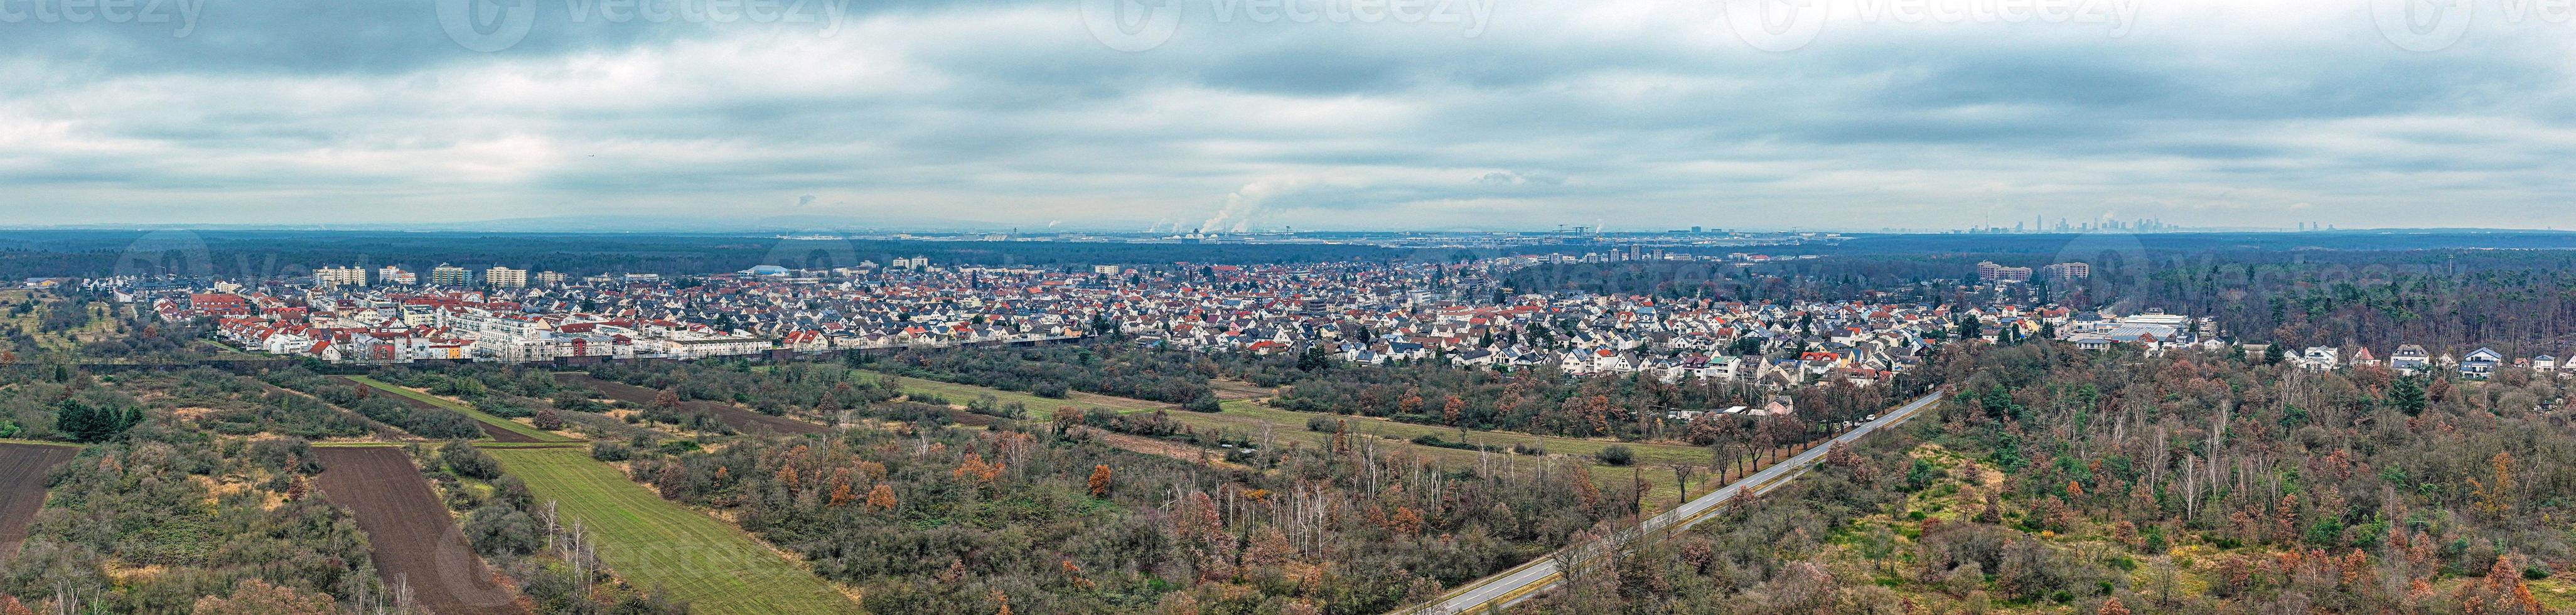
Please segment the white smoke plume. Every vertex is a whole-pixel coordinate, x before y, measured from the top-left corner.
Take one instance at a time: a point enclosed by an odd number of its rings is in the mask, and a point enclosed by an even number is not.
[[[1223,206],[1216,215],[1199,226],[1198,233],[1221,232],[1249,232],[1254,216],[1259,212],[1264,202],[1284,192],[1295,189],[1296,185],[1270,180],[1257,180],[1242,187],[1225,197]]]

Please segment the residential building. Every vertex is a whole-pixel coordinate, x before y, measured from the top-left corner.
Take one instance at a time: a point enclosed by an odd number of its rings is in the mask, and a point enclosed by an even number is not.
[[[433,285],[449,287],[460,287],[470,284],[470,272],[465,268],[442,263],[431,270],[430,283]]]
[[[512,269],[501,266],[495,266],[486,270],[484,274],[484,280],[487,285],[500,288],[520,288],[527,286],[528,276],[528,271],[524,269]]]
[[[2407,375],[2412,375],[2426,368],[2431,360],[2431,354],[2422,346],[2414,344],[2405,344],[2399,346],[2389,357],[2389,366]]]
[[[2496,369],[2502,365],[2505,356],[2490,348],[2481,347],[2463,356],[2459,363],[2458,371],[2465,378],[2482,380],[2490,377]]]
[[[2301,368],[2313,371],[2331,371],[2341,366],[2341,352],[2338,348],[2327,346],[2316,346],[2303,349],[2297,357],[2296,364]]]
[[[328,266],[314,270],[315,285],[320,286],[364,286],[367,282],[367,273],[365,269],[360,267],[349,267]]]
[[[392,265],[387,265],[377,271],[377,279],[379,284],[388,285],[399,285],[403,286],[416,285],[418,282],[416,273],[409,272]]]
[[[1988,261],[1978,263],[1977,268],[1979,279],[1985,282],[2026,282],[2032,278],[2033,270],[2028,267],[2014,267],[2002,265]]]
[[[2074,262],[2045,265],[2039,268],[2037,274],[2038,278],[2054,283],[2068,283],[2080,280],[2090,279],[2090,267],[2088,263]]]

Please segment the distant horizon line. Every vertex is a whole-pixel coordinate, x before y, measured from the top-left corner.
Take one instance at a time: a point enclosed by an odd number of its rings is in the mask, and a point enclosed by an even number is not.
[[[2305,229],[2276,227],[2168,227],[2157,230],[2094,229],[2090,230],[2010,230],[1993,227],[1875,229],[1771,228],[1732,228],[1588,231],[1579,233],[1552,229],[1414,229],[1396,228],[1365,230],[1337,229],[1217,231],[1161,231],[1046,228],[1031,230],[879,227],[836,229],[771,227],[745,227],[715,230],[690,230],[644,227],[620,228],[508,229],[459,228],[479,223],[446,224],[436,228],[399,228],[399,224],[330,226],[278,224],[182,224],[126,225],[94,224],[18,226],[0,225],[0,232],[237,232],[561,235],[615,235],[630,234],[799,237],[827,234],[960,236],[965,235],[1171,237],[1179,236],[1392,235],[1458,236],[1499,235],[1590,237],[1608,236],[1765,234],[1829,234],[1846,236],[1979,235],[2069,236],[2095,234],[2380,234],[2400,232],[2497,233],[2576,233],[2556,228],[2472,227],[2392,227]]]

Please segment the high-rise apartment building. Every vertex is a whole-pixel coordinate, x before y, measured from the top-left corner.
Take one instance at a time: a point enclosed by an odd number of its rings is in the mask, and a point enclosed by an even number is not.
[[[320,286],[364,286],[367,282],[366,270],[360,267],[349,267],[328,266],[314,270],[315,285]]]
[[[484,271],[484,280],[487,285],[500,288],[517,288],[526,286],[528,279],[528,271],[524,269],[512,269],[501,266],[495,266]]]
[[[2037,274],[2039,278],[2057,283],[2062,283],[2080,280],[2089,279],[2090,275],[2089,263],[2071,262],[2046,265],[2039,268]]]
[[[2025,282],[2031,280],[2033,273],[2032,267],[2012,267],[1990,262],[1979,262],[1977,269],[1979,280],[1987,282]]]
[[[442,263],[431,270],[430,284],[453,287],[469,285],[470,281],[470,272],[465,268]]]

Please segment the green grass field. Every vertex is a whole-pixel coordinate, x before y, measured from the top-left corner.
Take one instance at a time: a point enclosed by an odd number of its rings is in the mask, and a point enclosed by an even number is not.
[[[1036,416],[1043,416],[1057,407],[1098,408],[1128,412],[1170,409],[1176,418],[1190,425],[1256,433],[1262,421],[1269,421],[1275,429],[1303,429],[1310,418],[1321,417],[1350,420],[1354,429],[1385,437],[1408,440],[1427,434],[1451,441],[1460,440],[1459,430],[1447,427],[1323,413],[1293,411],[1269,407],[1249,398],[1222,402],[1222,412],[1214,415],[1182,411],[1171,404],[1077,392],[1064,399],[1050,399],[1024,393],[878,373],[879,377],[894,379],[903,391],[927,391],[947,398],[954,403],[964,403],[988,392],[1004,403],[1020,402]],[[1708,449],[1684,444],[1625,443],[1614,440],[1561,437],[1505,431],[1470,431],[1466,437],[1480,444],[1538,444],[1551,452],[1590,457],[1608,446],[1625,445],[1633,451],[1639,463],[1658,465],[1679,462],[1706,463],[1711,454]]]
[[[1385,438],[1378,444],[1453,466],[1472,465],[1479,460],[1475,451],[1410,444],[1411,438],[1431,434],[1448,441],[1460,441],[1458,429],[1361,417],[1276,409],[1249,399],[1222,401],[1220,413],[1187,412],[1170,404],[1076,392],[1061,400],[977,386],[921,379],[869,371],[874,376],[893,379],[902,390],[936,393],[954,403],[964,403],[988,392],[1004,403],[1018,401],[1030,409],[1033,417],[1044,417],[1056,407],[1099,408],[1123,413],[1167,409],[1171,418],[1195,429],[1235,434],[1258,440],[1266,424],[1277,443],[1295,443],[1308,448],[1329,447],[1330,434],[1306,430],[1308,418],[1324,417],[1348,421],[1353,433]],[[1706,492],[1714,472],[1706,469],[1714,455],[1709,449],[1681,444],[1622,443],[1617,441],[1547,436],[1515,432],[1469,430],[1465,440],[1480,445],[1538,444],[1552,454],[1560,454],[1587,463],[1597,482],[1607,487],[1621,485],[1634,476],[1652,483],[1646,508],[1654,510],[1673,506],[1681,492],[1672,463],[1686,463],[1700,467],[1690,486],[1694,494]],[[1594,461],[1594,454],[1611,445],[1628,445],[1636,460],[1633,467],[1612,466]]]
[[[409,398],[419,400],[444,408],[456,411],[476,420],[548,442],[573,442],[577,439],[537,429],[532,426],[479,411],[469,405],[377,380],[367,376],[347,376],[349,380]]]
[[[1050,415],[1056,408],[1069,406],[1084,410],[1098,408],[1122,413],[1158,409],[1179,410],[1176,405],[1078,392],[1069,393],[1066,399],[1051,399],[1031,394],[970,385],[951,383],[870,371],[864,373],[894,381],[900,389],[906,392],[926,392],[946,398],[950,403],[965,404],[984,394],[991,394],[1000,402],[1006,404],[1016,402],[1025,406],[1033,416],[1042,417]]]
[[[523,479],[540,502],[555,501],[566,516],[577,518],[597,534],[602,559],[619,574],[641,587],[658,588],[669,597],[690,602],[694,613],[710,615],[792,613],[857,613],[858,606],[819,577],[764,547],[746,533],[712,517],[668,502],[578,449],[486,448],[509,473]]]
[[[0,438],[0,443],[28,445],[47,446],[70,448],[84,448],[88,445],[74,443],[8,438]]]

